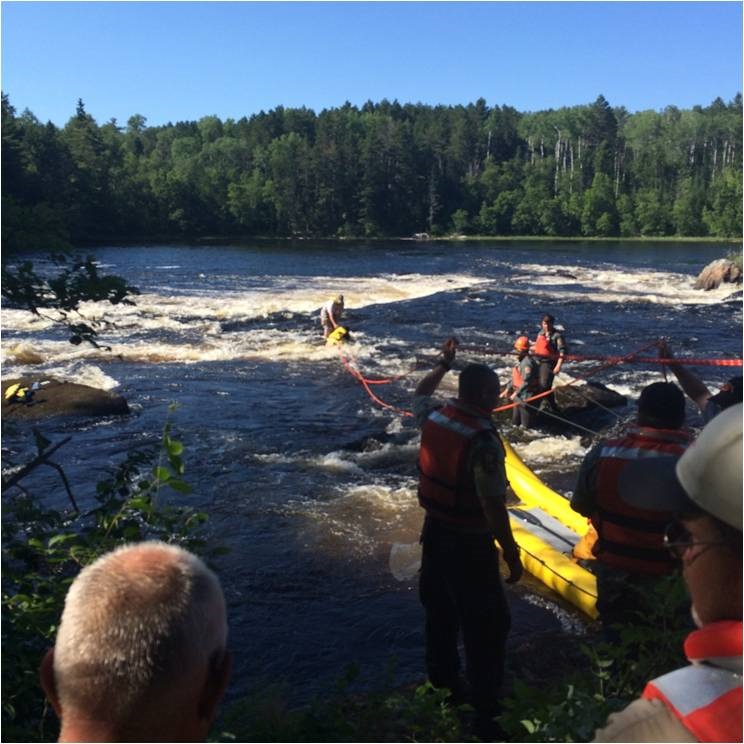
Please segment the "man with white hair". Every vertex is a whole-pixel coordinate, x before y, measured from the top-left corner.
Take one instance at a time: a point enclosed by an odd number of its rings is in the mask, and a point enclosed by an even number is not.
[[[81,571],[68,591],[54,649],[47,652],[41,667],[41,684],[62,723],[59,741],[204,741],[226,687],[230,670],[225,603],[219,580],[200,559],[178,546],[152,541],[122,546],[102,556]]]
[[[692,603],[692,616],[698,629],[689,634],[684,643],[684,650],[690,664],[648,682],[641,697],[622,711],[610,716],[606,727],[598,731],[594,742],[742,742],[742,403],[722,411],[704,428],[700,436],[676,462],[671,458],[638,460],[624,472],[619,485],[621,497],[631,504],[672,511],[677,516],[667,529],[664,542],[671,553],[681,561],[683,575]]]
[[[344,298],[342,294],[338,294],[323,304],[320,311],[320,323],[322,327],[324,339],[326,338],[339,326],[344,310]]]

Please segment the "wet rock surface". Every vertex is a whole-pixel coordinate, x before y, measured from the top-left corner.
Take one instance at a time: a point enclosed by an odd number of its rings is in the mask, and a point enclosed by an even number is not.
[[[40,380],[33,378],[8,379],[2,382],[3,397],[2,408],[2,415],[13,419],[36,420],[56,416],[94,416],[123,415],[129,413],[128,403],[123,396],[89,386],[47,378]],[[27,393],[23,400],[16,399],[6,400],[5,393],[10,386],[16,384],[31,391],[33,383],[39,383],[38,389],[34,390],[29,398]]]
[[[730,259],[722,258],[709,263],[700,273],[694,285],[695,289],[711,290],[717,288],[723,283],[742,283],[742,270]]]

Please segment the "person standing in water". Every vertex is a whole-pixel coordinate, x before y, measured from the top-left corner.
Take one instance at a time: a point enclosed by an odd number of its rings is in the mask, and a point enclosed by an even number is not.
[[[342,294],[338,295],[324,303],[320,311],[320,321],[323,331],[323,337],[327,338],[332,331],[340,324],[344,309],[344,298]]]
[[[554,377],[560,373],[567,350],[566,342],[562,333],[555,329],[553,315],[545,314],[541,321],[541,328],[533,345],[533,354],[539,365],[539,381],[541,393],[552,389]],[[544,406],[555,409],[554,395],[545,396]]]
[[[526,336],[520,336],[515,340],[514,348],[517,355],[517,361],[512,370],[512,378],[510,384],[501,394],[501,398],[508,398],[519,403],[512,410],[512,423],[516,426],[522,426],[529,429],[534,426],[537,412],[536,408],[524,403],[525,400],[541,391],[539,376],[538,364],[529,353],[530,342]]]

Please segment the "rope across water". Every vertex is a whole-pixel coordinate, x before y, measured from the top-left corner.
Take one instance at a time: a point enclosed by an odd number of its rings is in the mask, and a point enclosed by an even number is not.
[[[502,405],[493,409],[493,413],[510,410],[521,404],[530,404],[552,394],[556,389],[569,387],[586,380],[604,370],[614,366],[631,363],[646,364],[661,364],[664,372],[667,365],[738,367],[742,366],[742,359],[661,358],[639,356],[659,342],[655,340],[624,356],[578,355],[564,355],[566,361],[597,361],[602,363],[568,382],[537,394],[522,401]],[[407,417],[413,416],[412,412],[386,402],[371,390],[370,386],[387,384],[404,379],[421,366],[417,364],[407,372],[384,378],[368,378],[358,368],[357,362],[350,353],[345,353],[343,347],[340,343],[337,348],[341,362],[345,368],[362,386],[373,401],[382,407]],[[511,356],[513,351],[503,351],[485,346],[461,345],[457,350],[485,355]],[[593,434],[591,430],[555,415],[552,415],[568,424]]]

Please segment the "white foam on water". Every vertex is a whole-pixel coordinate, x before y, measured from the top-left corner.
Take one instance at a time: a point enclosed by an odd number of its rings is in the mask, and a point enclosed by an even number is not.
[[[402,487],[392,487],[382,484],[367,484],[360,486],[354,486],[347,491],[344,498],[352,500],[356,502],[363,501],[370,505],[374,510],[397,513],[416,504],[415,497],[415,492],[412,488]]]
[[[541,465],[549,465],[558,462],[564,465],[567,460],[572,459],[579,461],[585,453],[585,447],[581,446],[581,436],[546,436],[541,432],[532,432],[536,438],[528,442],[521,442],[513,443],[513,447],[519,455],[532,470]]]
[[[361,466],[365,468],[376,468],[388,466],[405,462],[415,462],[417,451],[418,453],[418,444],[402,445],[398,445],[386,443],[378,449],[372,451],[356,453],[354,457],[355,461]]]
[[[391,275],[372,277],[303,277],[299,285],[297,277],[271,277],[265,288],[251,288],[245,291],[191,293],[187,295],[166,289],[164,293],[146,292],[136,297],[134,305],[86,302],[80,306],[81,314],[91,325],[106,320],[112,324],[99,329],[100,343],[113,346],[113,353],[128,361],[148,363],[190,363],[208,361],[256,359],[283,360],[323,360],[336,358],[340,350],[320,344],[315,314],[329,293],[345,293],[347,307],[351,309],[423,297],[442,291],[457,289],[486,282],[483,278],[466,275],[429,276],[419,274]],[[45,340],[32,344],[14,340],[9,345],[3,344],[3,362],[14,366],[13,374],[22,373],[20,368],[30,365],[60,364],[76,358],[105,358],[108,353],[85,344],[75,347],[68,344],[63,326],[57,326],[63,341]],[[268,329],[223,330],[223,324],[265,318],[275,313],[308,314],[308,330],[279,332]],[[52,319],[40,318],[27,311],[1,308],[0,317],[4,331],[32,334],[48,331],[56,325]],[[369,365],[376,356],[376,346],[365,344],[364,333],[355,333],[355,342],[344,346],[342,353],[354,363]],[[169,339],[143,339],[142,334],[159,335],[167,332]],[[394,361],[402,370],[414,362],[412,358]],[[402,340],[388,339],[384,343],[399,345],[404,352],[408,347]],[[400,373],[387,365],[385,375]]]
[[[120,383],[114,378],[106,374],[100,367],[84,363],[85,362],[75,361],[70,364],[61,366],[52,366],[46,369],[44,377],[49,376],[61,381],[71,382],[92,387],[103,390],[109,391],[118,387]]]
[[[391,545],[388,563],[390,572],[397,581],[402,582],[409,581],[414,578],[420,569],[421,563],[422,547],[419,541],[411,543],[395,543]]]
[[[523,264],[515,268],[516,275],[512,277],[512,283],[525,283],[539,296],[558,296],[563,300],[586,300],[594,302],[624,303],[628,302],[670,305],[714,305],[727,298],[734,290],[731,285],[722,284],[719,288],[705,292],[694,289],[695,278],[690,275],[646,269],[570,266],[562,266],[560,270],[546,271],[545,267],[537,264],[527,265]]]
[[[348,453],[344,452],[331,452],[316,458],[311,458],[306,461],[308,465],[313,466],[319,469],[334,472],[360,474],[364,472],[356,463],[348,459]]]

